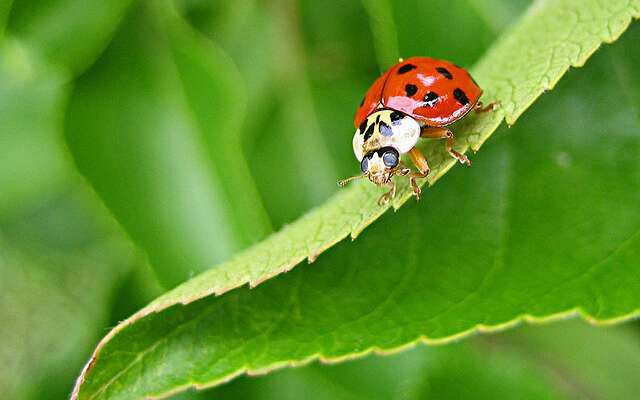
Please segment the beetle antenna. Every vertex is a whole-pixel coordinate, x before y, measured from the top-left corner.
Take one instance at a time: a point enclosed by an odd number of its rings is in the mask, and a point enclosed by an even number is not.
[[[338,185],[341,187],[342,187],[346,186],[349,182],[366,177],[366,174],[362,174],[360,175],[354,176],[341,180],[338,181]]]

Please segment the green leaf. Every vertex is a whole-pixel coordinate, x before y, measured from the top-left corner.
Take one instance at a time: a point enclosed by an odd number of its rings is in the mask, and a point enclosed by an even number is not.
[[[110,47],[96,65],[78,80],[71,98],[67,118],[67,141],[78,166],[134,240],[146,250],[163,283],[171,287],[215,262],[220,262],[244,246],[265,236],[271,229],[243,158],[238,131],[245,108],[244,90],[241,80],[229,59],[218,49],[194,34],[160,3],[152,2],[132,10]]]
[[[446,346],[435,347],[419,346],[413,349],[384,357],[370,356],[347,363],[331,364],[314,363],[300,368],[278,370],[266,376],[241,377],[215,390],[215,399],[306,399],[311,400],[398,399],[496,399],[511,398],[515,392],[522,399],[569,399],[576,398],[629,399],[635,397],[639,384],[635,378],[640,372],[640,348],[636,332],[629,325],[603,328],[590,326],[582,321],[573,320],[533,326],[522,326],[509,332],[488,336],[480,336]],[[200,398],[211,398],[213,394],[204,392]]]
[[[38,54],[56,66],[67,68],[78,74],[91,64],[104,48],[108,42],[127,8],[133,0],[103,0],[96,2],[88,2],[84,0],[13,0],[13,5],[7,29],[12,35],[19,36],[31,50]]]
[[[516,393],[527,399],[556,399],[561,398],[553,384],[543,373],[522,360],[514,351],[487,351],[479,343],[466,341],[439,348],[422,346],[397,354],[380,357],[371,356],[348,363],[328,364],[315,363],[299,368],[280,370],[266,376],[242,377],[215,390],[215,399],[253,399],[268,400],[272,399],[345,400],[368,399],[372,400],[393,399],[411,400],[416,399],[485,399],[508,398],[509,394]]]
[[[474,168],[454,171],[445,184],[430,190],[423,201],[381,218],[358,243],[341,242],[314,265],[297,269],[252,290],[238,289],[219,297],[212,296],[249,282],[252,286],[295,266],[306,257],[312,258],[350,233],[356,234],[385,210],[374,205],[380,191],[365,182],[337,195],[326,204],[230,261],[167,293],[111,331],[100,344],[76,385],[76,398],[133,398],[164,395],[191,386],[212,386],[244,372],[261,372],[318,358],[334,360],[350,359],[376,349],[383,351],[409,345],[419,340],[440,344],[473,331],[503,328],[520,319],[546,318],[578,312],[597,320],[613,321],[633,315],[640,309],[640,277],[636,268],[640,245],[640,217],[635,210],[640,199],[638,157],[640,146],[635,109],[619,92],[630,91],[611,70],[612,49],[607,49],[584,71],[577,72],[552,96],[544,97],[531,117],[474,158]],[[490,99],[499,98],[511,123],[545,89],[555,83],[570,65],[582,65],[603,40],[613,41],[640,11],[639,2],[564,1],[536,3],[519,23],[483,58],[474,72]],[[501,121],[501,113],[472,118],[456,130],[463,142],[477,149]],[[431,151],[437,170],[431,183],[452,166],[441,149]],[[639,36],[635,28],[628,39],[617,45],[622,54],[631,52]],[[520,41],[533,35],[544,36],[522,51]],[[636,59],[621,58],[631,72],[639,68]],[[582,45],[567,42],[570,32]],[[549,57],[541,65],[540,54]],[[396,206],[407,198],[406,190]]]
[[[514,20],[518,17],[525,8],[533,3],[533,0],[513,0],[509,1],[501,0],[467,0],[460,5],[470,8],[482,19],[486,27],[494,32],[498,32],[502,29],[512,24]],[[447,9],[448,12],[459,12],[459,9]],[[469,40],[473,41],[477,40],[470,36]],[[456,31],[455,34],[465,34]],[[467,31],[461,29],[458,31]]]

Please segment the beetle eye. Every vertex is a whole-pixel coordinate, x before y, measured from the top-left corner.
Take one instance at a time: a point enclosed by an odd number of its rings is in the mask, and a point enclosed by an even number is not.
[[[393,168],[397,166],[399,161],[398,156],[395,152],[391,151],[388,151],[384,153],[382,157],[384,165],[390,168]]]
[[[361,165],[361,170],[363,173],[367,172],[368,168],[368,159],[366,156],[362,158]]]

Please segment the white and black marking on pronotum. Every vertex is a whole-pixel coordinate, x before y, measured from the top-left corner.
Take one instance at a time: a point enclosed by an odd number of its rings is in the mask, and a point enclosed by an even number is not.
[[[364,139],[365,143],[373,134],[374,132],[374,123],[371,123],[368,127],[364,133]]]
[[[447,79],[450,80],[454,79],[453,78],[452,74],[445,68],[443,67],[437,67],[436,70],[439,73]]]
[[[404,114],[398,111],[393,111],[390,115],[390,120],[391,118],[392,125],[397,125],[401,123],[398,121],[402,120],[403,117],[404,119]]]
[[[363,120],[358,129],[359,129],[360,133],[364,134],[365,131],[367,126],[367,119],[366,119],[364,120]]]
[[[379,122],[379,129],[380,133],[384,136],[392,136],[393,134],[392,128],[387,124],[383,121]]]
[[[459,103],[463,105],[468,105],[469,101],[465,93],[462,89],[458,88],[456,88],[453,92],[455,98]]]
[[[417,93],[418,89],[419,88],[415,85],[411,84],[407,84],[406,86],[405,84],[405,91],[407,96],[410,97],[411,97]]]
[[[408,72],[412,70],[417,68],[417,66],[412,64],[405,64],[400,67],[397,72],[399,74],[403,74]]]

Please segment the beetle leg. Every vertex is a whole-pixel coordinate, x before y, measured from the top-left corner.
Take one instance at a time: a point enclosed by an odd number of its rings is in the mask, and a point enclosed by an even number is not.
[[[409,151],[409,155],[413,163],[417,167],[418,171],[410,173],[409,176],[410,184],[412,188],[417,200],[419,200],[421,195],[421,188],[417,185],[416,178],[424,178],[429,174],[430,170],[426,159],[420,150],[415,147]]]
[[[399,163],[399,165],[395,173],[400,176],[406,176],[410,174],[411,173],[411,169],[406,166],[401,160]]]
[[[384,194],[379,198],[378,203],[379,206],[383,206],[385,205],[391,200],[395,197],[396,191],[396,186],[395,182],[391,179],[387,182],[387,186],[391,189],[386,193]]]
[[[471,167],[472,164],[468,157],[463,154],[458,152],[453,148],[455,139],[453,133],[449,129],[441,127],[423,127],[421,131],[421,137],[426,138],[446,138],[446,148],[449,153],[461,163]]]
[[[478,113],[483,113],[496,110],[500,105],[499,101],[495,101],[490,103],[485,106],[481,101],[478,101],[474,107],[475,112]]]

